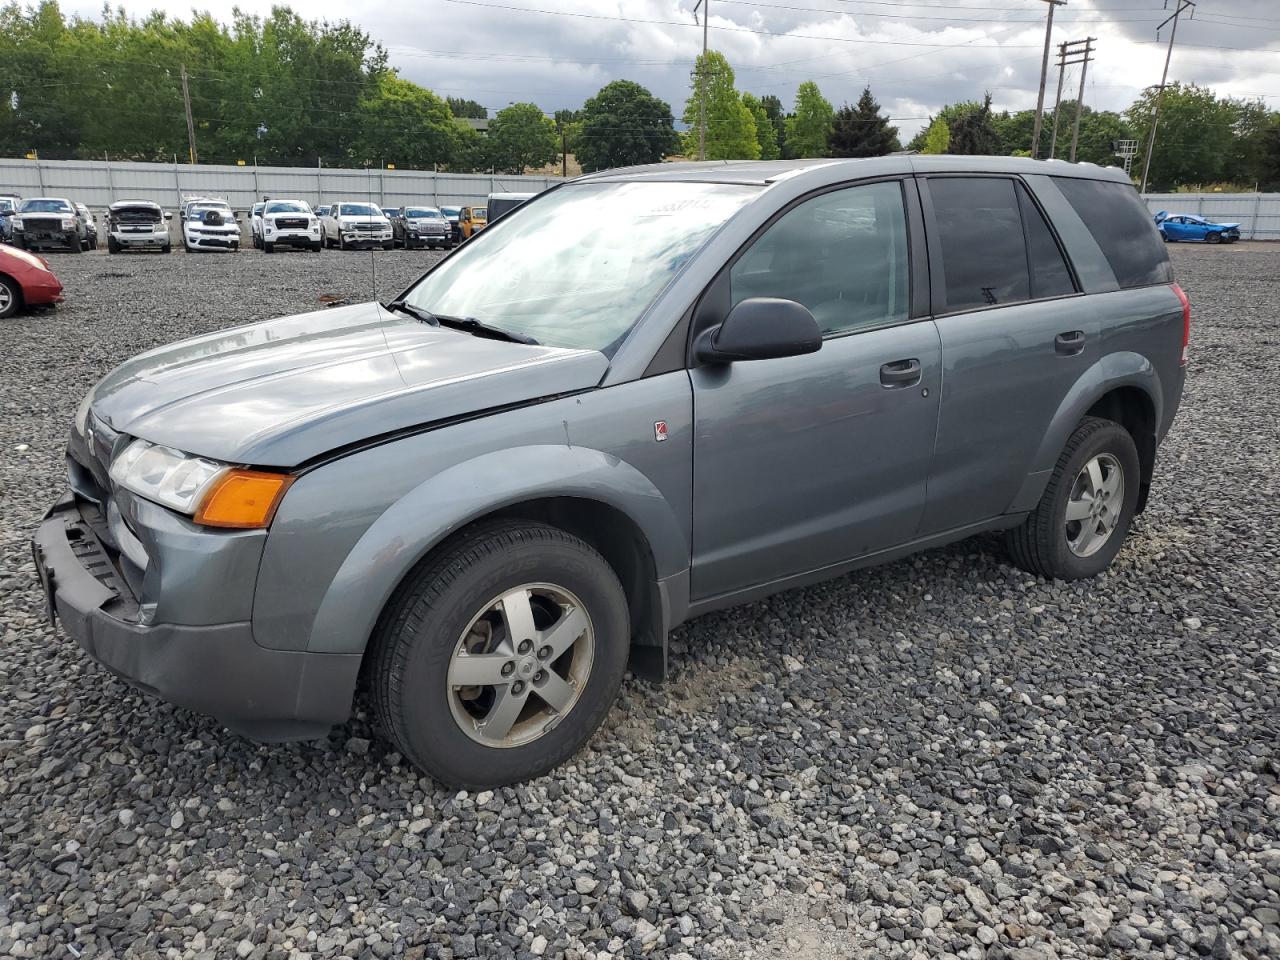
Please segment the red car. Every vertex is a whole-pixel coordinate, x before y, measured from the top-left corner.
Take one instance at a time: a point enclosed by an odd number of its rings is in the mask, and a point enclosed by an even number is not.
[[[43,258],[7,245],[0,244],[0,319],[9,317],[25,307],[46,306],[61,302],[63,287]]]

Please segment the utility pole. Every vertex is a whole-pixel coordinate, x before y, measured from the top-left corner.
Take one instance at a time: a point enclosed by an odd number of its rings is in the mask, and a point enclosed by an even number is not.
[[[181,67],[181,81],[189,143],[190,162],[194,165],[198,162],[196,148],[195,131],[188,85],[188,76],[184,63]]]
[[[1056,5],[1065,5],[1066,0],[1044,0],[1048,5],[1048,10],[1042,64],[1034,123],[1032,143],[1030,149],[1030,157],[1034,159],[1038,157],[1039,141],[1042,126],[1044,97],[1049,59],[1054,11]]]
[[[1172,21],[1172,26],[1160,85],[1157,91],[1144,161],[1144,165],[1140,192],[1145,193],[1147,189],[1149,169],[1155,141],[1160,105],[1167,78],[1177,27],[1181,13],[1188,9],[1192,10],[1190,17],[1194,16],[1195,1],[1191,0],[1175,0],[1177,6],[1173,14],[1160,24],[1156,29],[1157,40],[1160,29]]]
[[[697,20],[697,12],[700,6],[703,11],[702,23],[703,29],[702,59],[700,67],[697,71],[699,87],[698,93],[699,99],[699,161],[705,161],[706,157],[705,143],[706,139],[707,110],[706,99],[706,60],[708,49],[709,0],[698,0],[694,8],[695,23]]]
[[[1058,64],[1059,72],[1059,77],[1054,107],[1054,111],[1049,158],[1056,158],[1056,142],[1059,124],[1059,115],[1065,76],[1065,67],[1086,62],[1082,59],[1091,48],[1091,44],[1094,38],[1089,38],[1085,40],[1073,41],[1065,41],[1059,44]]]
[[[1088,62],[1092,59],[1091,55],[1093,51],[1092,45],[1096,38],[1088,37],[1085,42],[1085,48],[1081,62],[1081,70],[1076,112],[1073,127],[1072,139],[1069,158],[1070,162],[1075,162],[1079,129],[1083,106],[1083,96],[1085,88],[1085,81]]]

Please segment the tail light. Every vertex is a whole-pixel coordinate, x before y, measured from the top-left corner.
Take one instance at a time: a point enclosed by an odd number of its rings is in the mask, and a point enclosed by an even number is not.
[[[1170,285],[1181,303],[1183,316],[1183,330],[1182,347],[1180,364],[1185,367],[1188,362],[1188,356],[1191,325],[1191,309],[1189,301],[1185,293],[1176,282]]]

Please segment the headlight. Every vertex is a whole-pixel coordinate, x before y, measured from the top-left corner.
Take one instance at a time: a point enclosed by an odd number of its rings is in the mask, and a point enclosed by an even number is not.
[[[71,218],[62,218],[61,223],[62,229],[70,229],[74,228],[75,224],[75,220]]]
[[[20,229],[24,226],[22,218],[18,217],[13,217],[10,222],[12,227]]]
[[[226,465],[202,458],[189,456],[171,448],[155,445],[143,440],[134,440],[113,462],[109,471],[112,481],[136,494],[188,515],[194,514],[203,497],[228,469]]]
[[[237,468],[136,439],[112,463],[109,475],[115,484],[193,518],[197,524],[224,528],[257,529],[269,526],[282,497],[294,479],[291,475]]]

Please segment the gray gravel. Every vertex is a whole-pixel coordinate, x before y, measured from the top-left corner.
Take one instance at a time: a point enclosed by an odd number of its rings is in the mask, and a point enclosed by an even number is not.
[[[1025,960],[1087,956],[1280,957],[1280,489],[1280,248],[1172,248],[1177,270],[1196,307],[1192,367],[1184,408],[1162,455],[1151,505],[1110,574],[1088,584],[1043,583],[1006,564],[992,539],[980,539],[694,622],[675,635],[674,680],[663,689],[628,680],[621,701],[589,748],[553,775],[524,786],[473,795],[446,792],[411,772],[361,715],[323,742],[265,748],[234,737],[207,720],[132,692],[45,624],[25,541],[61,485],[63,440],[80,396],[109,366],[150,345],[229,324],[315,307],[321,294],[367,298],[369,254],[51,256],[69,291],[64,308],[4,324],[6,369],[0,393],[0,957],[676,957],[956,957]],[[413,277],[432,254],[377,254],[383,296]]]

